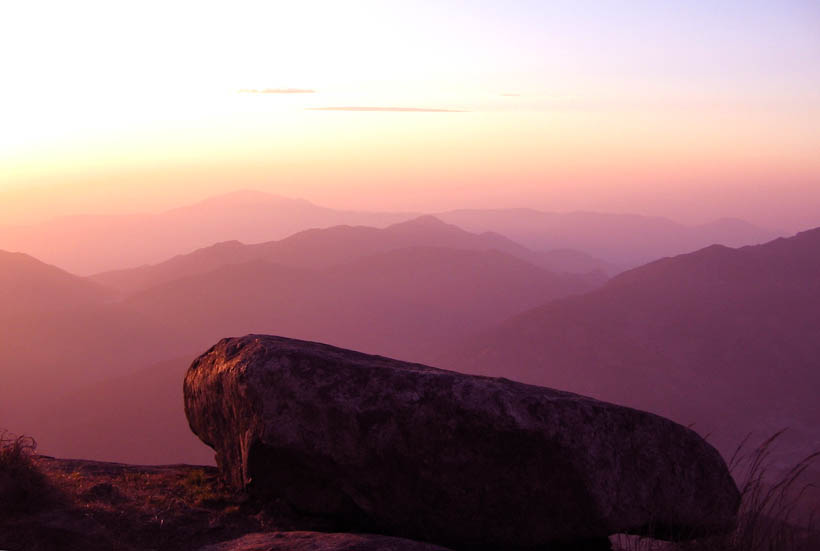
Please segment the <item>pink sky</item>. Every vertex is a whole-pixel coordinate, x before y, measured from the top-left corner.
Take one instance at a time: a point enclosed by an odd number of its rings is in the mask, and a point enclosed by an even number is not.
[[[790,231],[820,224],[820,12],[812,2],[727,2],[699,7],[687,2],[635,2],[628,11],[608,2],[367,2],[233,3],[211,8],[190,2],[149,2],[126,9],[103,2],[83,1],[68,5],[32,2],[12,7],[0,36],[0,48],[17,53],[5,69],[0,97],[0,223],[19,223],[70,213],[155,211],[234,189],[253,188],[345,208],[433,211],[461,207],[528,206],[552,211],[595,210],[665,215],[690,223],[730,215]]]

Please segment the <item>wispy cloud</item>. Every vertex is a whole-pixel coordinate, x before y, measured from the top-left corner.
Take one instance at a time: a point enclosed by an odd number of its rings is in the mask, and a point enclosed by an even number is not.
[[[307,110],[318,111],[341,111],[364,112],[466,112],[465,110],[451,109],[422,108],[408,107],[385,107],[363,106],[341,106],[337,107],[323,107],[307,108]]]
[[[264,89],[240,89],[238,93],[247,94],[309,94],[316,93],[316,90],[311,89],[293,88],[266,88]]]

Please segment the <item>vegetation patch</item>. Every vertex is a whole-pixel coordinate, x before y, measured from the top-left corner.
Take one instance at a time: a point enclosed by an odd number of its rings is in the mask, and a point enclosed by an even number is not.
[[[0,431],[0,514],[11,515],[26,513],[39,509],[50,502],[54,497],[54,491],[47,478],[36,465],[35,458],[37,445],[35,439],[25,436],[18,436],[6,431]]]
[[[748,445],[748,438],[739,445],[729,463],[730,468],[741,489],[741,501],[736,528],[728,534],[679,542],[668,542],[655,539],[629,536],[617,536],[614,548],[619,551],[816,551],[820,549],[820,529],[814,519],[814,512],[801,509],[804,495],[812,486],[804,481],[805,475],[820,457],[820,451],[812,453],[786,471],[774,470],[772,457],[777,443],[784,431],[779,431],[751,450]]]

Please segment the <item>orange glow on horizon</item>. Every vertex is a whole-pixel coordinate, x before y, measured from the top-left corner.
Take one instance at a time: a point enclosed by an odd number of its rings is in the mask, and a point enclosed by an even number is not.
[[[738,36],[683,18],[673,27],[658,28],[651,15],[622,14],[632,25],[612,27],[605,8],[516,5],[502,15],[479,7],[466,11],[422,1],[412,7],[386,2],[240,3],[204,6],[191,2],[151,2],[125,10],[100,1],[86,0],[70,5],[31,2],[9,8],[0,48],[17,52],[6,71],[11,83],[0,95],[0,223],[18,223],[69,213],[158,210],[231,189],[255,188],[343,207],[430,210],[462,206],[531,205],[550,210],[619,209],[697,220],[708,215],[695,209],[692,194],[706,193],[710,207],[733,215],[764,216],[762,207],[746,211],[738,206],[765,181],[768,190],[791,186],[807,190],[809,203],[820,204],[819,88],[811,59],[820,49],[804,20],[791,13],[753,13]],[[708,35],[693,43],[690,26]],[[660,40],[657,51],[646,51],[647,39]],[[779,38],[785,29],[792,32],[789,42]]]

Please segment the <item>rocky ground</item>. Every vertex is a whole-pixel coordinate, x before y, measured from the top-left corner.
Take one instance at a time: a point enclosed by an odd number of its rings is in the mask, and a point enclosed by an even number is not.
[[[221,483],[215,468],[183,465],[152,467],[78,460],[68,460],[40,456],[33,459],[46,476],[49,491],[38,508],[0,516],[0,549],[15,551],[176,550],[193,550],[250,533],[301,530],[333,531],[350,529],[322,519],[300,516],[283,504],[276,502],[260,507],[245,496],[228,490]]]
[[[31,458],[46,478],[37,506],[0,515],[0,549],[10,551],[184,551],[188,550],[219,551],[448,551],[435,545],[378,535],[358,534],[355,526],[344,526],[330,519],[301,515],[282,502],[276,501],[262,505],[245,495],[231,490],[222,483],[216,468],[190,465],[146,466],[35,456]]]
[[[357,534],[354,526],[343,526],[330,520],[298,514],[281,501],[263,506],[223,485],[215,468],[189,465],[141,466],[35,456],[31,459],[45,475],[45,489],[34,506],[0,514],[0,549],[8,551],[187,551],[449,551],[436,545],[377,535]],[[625,551],[655,551],[678,548],[658,541],[614,537],[614,549]],[[735,547],[694,545],[684,548],[701,551],[735,551]],[[796,542],[771,548],[804,551],[819,548]]]

